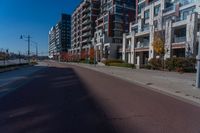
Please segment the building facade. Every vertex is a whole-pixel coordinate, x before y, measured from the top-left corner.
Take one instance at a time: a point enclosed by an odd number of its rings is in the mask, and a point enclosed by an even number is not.
[[[96,29],[95,34],[93,40],[93,46],[94,44],[96,50],[97,60],[99,61],[104,58],[106,59],[111,58],[109,59],[115,58],[119,58],[118,52],[117,52],[119,47],[121,46],[123,38],[123,33],[128,33],[129,31],[129,23],[133,21],[135,18],[135,0],[100,0],[100,13],[97,20],[96,21]]]
[[[72,39],[71,44],[72,42],[72,48],[70,49],[70,53],[77,56],[78,59],[83,58],[81,57],[88,53],[89,53],[89,51],[92,46],[92,38],[94,37],[95,27],[96,26],[95,21],[96,20],[98,15],[99,15],[99,9],[100,3],[99,5],[99,0],[83,0],[75,10],[72,15]]]
[[[136,22],[130,23],[130,32],[123,35],[123,45],[121,50],[122,54],[122,59],[127,62],[132,64],[136,64],[140,66],[147,64],[148,60],[156,57],[156,54],[152,45],[156,33],[161,33],[164,38],[164,46],[165,52],[164,58],[170,58],[175,56],[178,57],[196,57],[198,44],[199,43],[197,37],[199,36],[200,26],[200,4],[199,0],[138,0],[136,4],[137,8],[136,12],[137,16]]]
[[[68,52],[68,51],[71,47],[71,15],[66,14],[62,14],[61,17],[61,18],[58,23],[54,26],[53,26],[49,32],[49,57],[52,58],[58,58],[61,53],[64,52]]]

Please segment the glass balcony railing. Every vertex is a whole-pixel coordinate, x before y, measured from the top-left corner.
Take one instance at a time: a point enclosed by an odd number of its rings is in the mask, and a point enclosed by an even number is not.
[[[193,3],[198,2],[200,1],[198,0],[181,0],[179,1],[181,5],[182,6]]]
[[[143,2],[141,1],[146,1],[144,0],[139,0],[138,3]]]
[[[163,12],[165,13],[171,11],[175,10],[175,5],[165,8]]]
[[[149,25],[144,25],[142,29],[142,31],[149,31]]]
[[[143,42],[139,42],[136,44],[136,48],[148,48],[149,46],[149,42],[145,42],[147,41]]]
[[[187,41],[186,40],[186,36],[182,36],[184,37],[175,37],[174,39],[174,43],[179,43]]]

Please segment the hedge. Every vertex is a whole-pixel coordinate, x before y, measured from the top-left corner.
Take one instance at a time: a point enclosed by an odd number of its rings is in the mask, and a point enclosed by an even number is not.
[[[109,66],[111,63],[124,63],[124,61],[120,60],[116,60],[112,59],[114,60],[107,60],[103,61],[104,64]]]
[[[110,63],[109,66],[113,66],[122,67],[135,68],[135,65],[134,64],[122,63]]]
[[[196,70],[195,71],[196,59],[194,58],[189,58],[178,57],[174,58],[171,58],[166,60],[165,62],[165,66],[167,70],[171,71],[186,72],[195,72]]]
[[[167,69],[169,71],[186,72],[196,72],[195,66],[196,64],[196,59],[194,58],[190,58],[178,57],[174,57],[172,58],[166,59],[163,65],[162,61],[163,62],[161,59],[151,59],[149,62],[149,64],[145,65],[145,68],[149,69],[160,70],[164,68]],[[164,64],[164,67],[163,66]]]

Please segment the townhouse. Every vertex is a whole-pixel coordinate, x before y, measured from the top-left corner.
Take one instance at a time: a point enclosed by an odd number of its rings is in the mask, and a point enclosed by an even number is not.
[[[200,0],[136,0],[136,15],[137,17],[135,22],[130,23],[130,31],[128,34],[124,33],[123,36],[123,41],[122,48],[119,50],[122,54],[122,60],[132,64],[137,64],[138,66],[142,66],[148,63],[148,59],[149,60],[156,57],[156,54],[152,45],[156,33],[162,33],[164,40],[164,45],[165,53],[164,58],[179,57],[196,57],[197,53],[197,48],[199,43],[198,38],[200,35],[199,31],[200,31]]]

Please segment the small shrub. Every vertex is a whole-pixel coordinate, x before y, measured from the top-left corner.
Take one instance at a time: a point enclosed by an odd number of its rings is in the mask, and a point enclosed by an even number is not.
[[[153,58],[149,61],[149,64],[153,70],[154,69],[158,70],[162,69],[162,63],[161,59],[157,59]]]
[[[124,63],[110,63],[109,66],[113,66],[122,67],[135,68],[135,65],[134,64]]]
[[[179,57],[175,57],[177,58],[172,58],[168,59],[165,61],[166,67],[166,69],[170,71],[185,72],[193,72],[197,71],[195,69],[196,59],[192,58],[187,58]]]
[[[174,58],[169,58],[165,60],[165,68],[170,71],[174,71],[175,69],[175,65],[176,59]]]
[[[89,62],[89,64],[94,64],[94,59],[90,59]],[[97,64],[96,60],[95,63],[96,64]]]
[[[149,64],[147,64],[143,66],[145,67],[143,68],[148,69],[152,69],[152,66]]]
[[[101,63],[104,63],[105,65],[109,65],[108,66],[112,63],[125,63],[121,60],[106,60]]]

